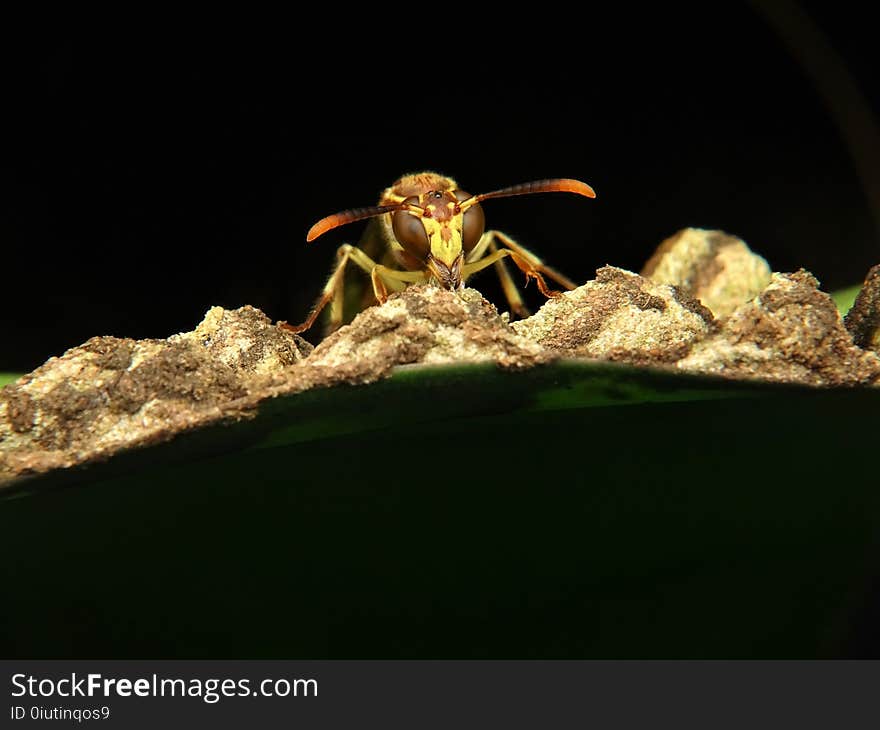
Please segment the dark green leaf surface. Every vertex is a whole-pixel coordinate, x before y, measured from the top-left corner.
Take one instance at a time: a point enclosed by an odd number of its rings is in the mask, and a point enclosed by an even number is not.
[[[375,385],[318,391],[274,400],[254,422],[200,432],[113,462],[25,483],[17,498],[0,502],[5,624],[0,654],[11,657],[806,657],[846,655],[854,616],[873,570],[870,549],[880,521],[872,456],[880,391],[829,391],[738,383],[601,364],[570,363],[513,374],[482,366],[406,369]]]

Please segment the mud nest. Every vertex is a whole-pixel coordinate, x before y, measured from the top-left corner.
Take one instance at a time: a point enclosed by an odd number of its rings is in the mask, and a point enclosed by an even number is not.
[[[599,359],[686,372],[822,386],[874,386],[880,384],[880,266],[872,270],[855,305],[844,323],[834,303],[808,272],[775,273],[739,239],[718,231],[688,229],[665,241],[639,274],[608,266],[599,269],[594,280],[548,301],[534,316],[511,324],[474,288],[452,292],[428,285],[413,286],[366,311],[315,347],[272,323],[266,315],[250,306],[231,311],[213,307],[194,330],[157,341],[96,336],[0,390],[0,482],[106,458],[125,449],[169,440],[179,433],[209,425],[253,417],[265,400],[314,388],[371,383],[401,365],[486,362],[511,370],[534,367],[562,358]]]

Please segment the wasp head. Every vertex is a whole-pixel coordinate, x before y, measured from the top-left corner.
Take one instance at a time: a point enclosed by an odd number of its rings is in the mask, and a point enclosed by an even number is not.
[[[392,227],[396,239],[408,253],[423,262],[435,281],[448,289],[458,289],[462,284],[462,269],[466,255],[474,249],[483,234],[485,221],[481,206],[476,198],[460,190],[432,190],[417,196],[407,197],[392,217]]]

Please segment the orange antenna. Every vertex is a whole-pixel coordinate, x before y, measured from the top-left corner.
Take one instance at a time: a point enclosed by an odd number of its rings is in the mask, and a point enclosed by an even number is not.
[[[575,179],[560,178],[562,179],[549,179],[520,184],[490,192],[472,196],[461,203],[460,208],[465,209],[477,203],[488,199],[549,192],[568,192],[591,198],[597,197],[594,191],[588,184]]]
[[[328,231],[347,224],[399,210],[408,210],[415,213],[424,214],[424,209],[419,206],[409,203],[402,203],[390,206],[376,206],[351,209],[327,216],[314,224],[307,233],[307,242],[311,242]]]
[[[309,230],[307,234],[307,242],[310,242],[327,232],[338,227],[361,220],[373,217],[398,210],[401,206],[395,205],[393,206],[377,206],[352,209],[327,216],[315,223]]]

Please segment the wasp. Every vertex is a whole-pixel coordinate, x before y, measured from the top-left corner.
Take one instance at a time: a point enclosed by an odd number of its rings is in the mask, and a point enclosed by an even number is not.
[[[489,199],[549,192],[568,192],[594,199],[595,193],[589,185],[578,180],[563,178],[535,181],[476,195],[461,190],[454,179],[432,172],[402,176],[382,193],[377,206],[351,209],[330,215],[316,222],[307,233],[307,243],[336,228],[365,219],[371,219],[358,247],[346,244],[339,247],[335,266],[317,302],[304,322],[296,326],[280,321],[282,327],[296,333],[307,331],[327,304],[331,304],[329,330],[333,331],[343,324],[345,297],[344,276],[347,265],[352,262],[370,276],[375,300],[383,304],[391,291],[400,291],[412,284],[430,282],[451,290],[460,289],[470,276],[494,264],[512,313],[521,317],[529,314],[505,264],[508,257],[526,277],[526,285],[533,278],[543,295],[549,298],[562,293],[548,288],[545,276],[570,291],[577,286],[509,236],[497,230],[485,231],[485,219],[481,203]],[[374,260],[366,251],[386,252],[380,263]]]

